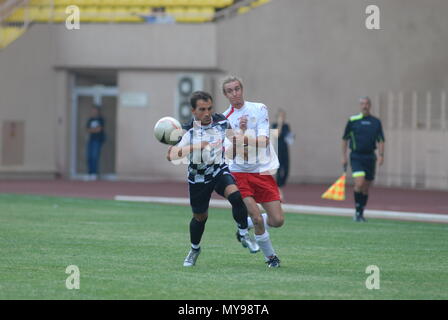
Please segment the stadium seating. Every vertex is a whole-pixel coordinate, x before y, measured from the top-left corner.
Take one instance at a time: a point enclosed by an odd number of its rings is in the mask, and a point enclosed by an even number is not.
[[[0,27],[0,49],[4,48],[7,46],[22,35],[26,30],[25,28],[21,27]]]
[[[234,0],[29,0],[29,6],[67,6],[71,5],[84,6],[135,6],[164,7],[205,7],[222,8],[233,4]]]
[[[121,23],[136,23],[145,21],[144,16],[150,15],[152,8],[164,7],[166,13],[172,16],[176,22],[185,23],[200,23],[212,21],[216,10],[233,4],[234,0],[99,0],[95,1],[89,0],[54,0],[54,2],[49,0],[30,0],[28,8],[18,8],[4,21],[8,23],[20,23],[27,19],[37,23],[50,22],[59,23],[64,22],[68,14],[64,12],[69,5],[75,5],[79,7],[81,22],[104,23],[110,22]]]
[[[1,24],[5,27],[2,33],[4,39],[14,39],[23,33],[20,28],[11,28],[26,25],[29,23],[64,23],[70,13],[66,11],[68,6],[75,5],[80,9],[80,23],[134,23],[155,22],[154,17],[164,17],[169,19],[158,19],[157,21],[184,23],[202,23],[214,21],[216,12],[232,5],[239,0],[29,0],[27,5],[21,6],[15,9]],[[268,0],[255,0],[249,5],[239,8],[238,13],[244,13],[256,7],[270,1]],[[156,8],[159,9],[155,16],[153,10]],[[166,15],[160,13],[160,8],[162,8]],[[2,44],[11,43],[8,41],[1,41]]]
[[[251,1],[250,5],[240,7],[237,12],[239,13],[237,14],[242,14],[246,13],[252,9],[260,6],[270,1],[271,0],[256,0],[252,2]]]

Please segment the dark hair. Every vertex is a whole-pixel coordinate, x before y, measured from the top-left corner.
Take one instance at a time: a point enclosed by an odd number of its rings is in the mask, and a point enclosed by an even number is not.
[[[190,98],[190,103],[192,108],[195,109],[196,109],[197,105],[196,104],[198,100],[202,100],[207,101],[209,100],[213,102],[212,96],[208,93],[203,91],[196,91],[194,92],[193,92]]]

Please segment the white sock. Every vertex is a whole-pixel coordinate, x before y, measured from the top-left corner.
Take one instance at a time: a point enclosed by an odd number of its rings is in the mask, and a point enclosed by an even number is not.
[[[275,255],[275,251],[274,250],[270,239],[269,234],[266,230],[265,233],[261,235],[255,235],[256,242],[257,242],[264,254],[266,258],[266,260],[269,260],[269,258]]]
[[[192,248],[197,250],[197,249],[201,248],[200,247],[199,243],[198,245],[192,244],[191,245]]]
[[[268,217],[267,214],[268,213],[262,213],[261,215],[263,219],[264,223],[265,230],[268,230],[270,227],[267,222]]]
[[[267,230],[271,227],[267,224],[267,217],[268,219],[267,213],[262,213],[261,216],[262,216],[265,228],[265,230]],[[247,219],[248,223],[248,229],[250,229],[254,228],[254,225],[252,220],[249,216]]]
[[[247,229],[242,229],[238,228],[239,233],[242,237],[243,236],[248,233],[248,229],[246,228]]]
[[[248,229],[250,229],[254,228],[254,225],[252,220],[249,216],[247,217]]]

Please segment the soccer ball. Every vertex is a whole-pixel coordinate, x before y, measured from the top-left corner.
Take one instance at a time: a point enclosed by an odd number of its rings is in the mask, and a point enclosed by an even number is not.
[[[181,138],[183,133],[181,124],[177,119],[170,117],[163,117],[155,123],[154,131],[154,135],[156,139],[160,142],[165,144],[174,145],[178,143]]]

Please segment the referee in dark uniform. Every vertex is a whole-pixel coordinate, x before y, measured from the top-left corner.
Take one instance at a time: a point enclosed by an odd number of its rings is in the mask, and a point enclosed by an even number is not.
[[[350,162],[352,170],[352,174],[355,183],[354,187],[355,211],[354,221],[361,222],[366,221],[363,215],[368,199],[369,188],[375,177],[376,162],[381,166],[384,161],[384,146],[385,140],[381,122],[379,119],[371,115],[370,111],[371,107],[371,101],[369,97],[364,97],[360,99],[361,113],[350,118],[346,125],[343,137],[342,149],[343,157],[342,162],[345,168],[348,162],[347,151],[349,144],[351,149],[350,158]],[[375,152],[378,146],[378,157]]]

